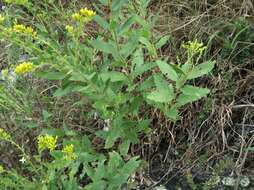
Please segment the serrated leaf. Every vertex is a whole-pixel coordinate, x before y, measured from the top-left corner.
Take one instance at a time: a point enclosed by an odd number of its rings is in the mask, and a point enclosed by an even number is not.
[[[147,95],[147,99],[151,100],[152,101],[162,103],[166,103],[170,102],[173,98],[174,92],[172,84],[168,84],[168,82],[159,75],[155,75],[154,77],[154,81],[156,86],[156,90]]]
[[[203,97],[205,97],[210,91],[209,89],[205,88],[201,88],[189,85],[185,85],[181,90],[182,94],[181,93],[177,99],[177,104],[178,106],[182,106],[188,103],[199,100],[200,99]]]
[[[137,157],[134,157],[132,158],[123,166],[122,171],[128,175],[130,175],[134,173],[139,166],[140,162],[141,161],[137,161]]]
[[[206,96],[210,91],[210,90],[206,88],[202,88],[189,85],[185,85],[181,90],[182,93],[186,95],[190,95],[195,96],[200,98]]]
[[[159,60],[157,61],[156,62],[156,63],[160,69],[162,73],[166,75],[167,78],[171,80],[176,81],[178,80],[178,76],[177,73],[171,65],[163,61]]]
[[[215,61],[209,61],[205,62],[201,64],[195,66],[192,70],[190,74],[188,74],[188,79],[192,79],[197,78],[209,73],[214,67],[215,63]]]
[[[113,128],[109,133],[107,136],[105,143],[105,149],[108,149],[114,146],[114,144],[119,137],[121,136],[120,132],[121,131],[117,129],[119,128]]]
[[[149,63],[145,63],[141,65],[137,65],[135,68],[134,73],[133,72],[134,77],[138,77],[136,76],[141,75],[146,72],[154,68],[155,66],[156,68],[156,64],[153,62],[147,62]]]
[[[145,91],[152,88],[154,85],[154,81],[153,76],[151,76],[146,79],[139,85],[138,90],[141,91]]]

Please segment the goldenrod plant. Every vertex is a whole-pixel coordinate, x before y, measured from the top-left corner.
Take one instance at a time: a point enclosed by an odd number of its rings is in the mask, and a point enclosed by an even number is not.
[[[102,129],[96,130],[92,129],[93,133],[87,134],[69,129],[62,122],[62,129],[56,130],[49,120],[50,115],[45,112],[43,121],[47,128],[42,128],[37,138],[37,154],[31,155],[22,155],[22,167],[31,172],[31,178],[21,174],[14,169],[10,171],[6,168],[0,170],[0,185],[5,188],[50,190],[57,189],[76,189],[96,190],[100,189],[117,190],[127,184],[129,179],[140,167],[141,158],[127,156],[131,145],[138,143],[140,135],[150,133],[151,120],[147,114],[141,112],[141,107],[148,109],[160,110],[167,120],[174,122],[181,118],[180,109],[187,104],[198,100],[209,95],[209,89],[192,85],[189,81],[207,74],[214,68],[214,61],[208,60],[204,62],[200,61],[207,46],[197,39],[183,44],[188,56],[180,58],[187,61],[174,63],[170,59],[159,55],[158,50],[168,42],[168,36],[157,36],[153,33],[152,24],[147,17],[147,8],[149,0],[130,1],[122,0],[100,0],[101,7],[87,8],[86,7],[65,13],[64,22],[52,31],[42,19],[48,19],[39,16],[35,1],[6,1],[10,7],[1,17],[0,34],[1,40],[16,47],[28,55],[28,61],[12,63],[5,75],[13,70],[19,82],[30,77],[39,79],[43,79],[57,83],[52,96],[58,100],[76,93],[81,97],[79,102],[74,104],[89,108],[87,110],[91,115],[95,113],[102,120],[108,124]],[[19,19],[7,18],[11,14],[12,6],[22,6],[26,7],[29,14],[33,15],[34,21],[26,23]],[[104,142],[104,151],[97,151],[92,141],[95,137]],[[12,109],[11,104],[7,104],[9,95],[1,96],[0,102],[5,106],[5,110]],[[97,28],[94,35],[88,35],[85,31],[89,24],[97,25]],[[88,176],[90,182],[82,187],[78,180],[83,176]],[[32,116],[20,105],[19,101],[16,105],[22,114]],[[103,16],[103,7],[107,7],[110,13],[108,17]],[[2,131],[3,141],[10,137]],[[1,87],[1,93],[5,90]]]

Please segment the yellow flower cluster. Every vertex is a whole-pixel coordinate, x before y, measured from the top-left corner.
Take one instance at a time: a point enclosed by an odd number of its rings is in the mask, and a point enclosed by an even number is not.
[[[42,150],[49,149],[51,151],[55,150],[57,142],[58,137],[57,136],[55,137],[47,134],[45,135],[40,135],[38,138],[38,147],[39,151],[44,151]]]
[[[74,160],[78,157],[77,156],[74,151],[74,145],[72,144],[68,145],[66,145],[62,151],[65,155],[65,158],[68,160]]]
[[[84,9],[80,9],[80,14],[85,17],[90,17],[90,18],[95,16],[97,14],[92,10],[90,10],[86,8],[82,8]]]
[[[66,31],[70,34],[72,34],[74,30],[74,27],[69,25],[66,25],[65,30],[66,28]]]
[[[0,128],[0,139],[3,140],[10,140],[11,138],[11,137],[4,129]]]
[[[0,14],[0,25],[5,19],[5,17]]]
[[[192,54],[201,53],[207,48],[202,42],[200,44],[197,40],[196,38],[196,40],[187,42],[187,43],[183,45],[183,48],[187,49],[188,52]]]
[[[21,24],[15,24],[12,29],[13,31],[17,33],[21,33],[29,36],[35,37],[37,33],[36,34],[36,30],[35,32],[34,29],[30,27],[26,27],[25,25]]]
[[[22,63],[17,66],[16,67],[14,71],[16,74],[22,75],[32,71],[34,68],[34,67],[33,63],[29,62],[24,62]]]
[[[91,20],[96,14],[97,13],[92,10],[86,9],[88,8],[82,8],[84,9],[79,9],[81,10],[77,13],[72,14],[72,19],[74,19],[76,21],[82,21],[87,22]]]
[[[24,5],[28,3],[28,0],[4,0],[5,2],[11,4]]]

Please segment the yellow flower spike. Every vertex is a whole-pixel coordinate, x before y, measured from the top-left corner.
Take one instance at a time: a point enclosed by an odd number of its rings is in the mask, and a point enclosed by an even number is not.
[[[67,24],[65,28],[68,33],[72,34],[74,31],[74,27],[69,25],[68,26]]]
[[[88,8],[82,8],[84,9],[80,9],[80,14],[85,17],[90,18],[91,18],[96,15],[96,14],[97,13],[92,10],[86,9]]]
[[[26,29],[26,27],[22,24],[15,24],[13,27],[13,31],[19,33],[23,33]]]
[[[26,27],[24,31],[25,34],[30,35],[34,37],[35,37],[37,33],[35,32],[33,28],[29,27]]]
[[[0,14],[0,25],[3,21],[4,23],[5,17]]]
[[[80,21],[82,20],[82,16],[78,13],[73,13],[75,14],[71,14],[73,15],[71,16],[73,20]]]
[[[58,136],[57,138],[57,136],[55,137],[47,134],[45,135],[40,135],[37,140],[38,140],[38,148],[40,152],[46,149],[49,149],[51,151],[55,150],[57,143]]]
[[[11,138],[10,134],[7,133],[4,129],[0,128],[0,140],[10,140]]]
[[[72,144],[68,145],[66,145],[62,151],[65,155],[65,158],[69,160],[74,160],[78,157],[77,156],[74,151],[74,145]]]
[[[29,62],[24,62],[22,63],[17,66],[16,67],[14,71],[16,74],[21,75],[25,74],[32,71],[34,68],[34,67],[33,63]]]
[[[36,33],[32,27],[26,27],[25,25],[21,24],[15,24],[13,27],[13,31],[17,33],[25,34],[29,36],[35,37],[36,35]]]

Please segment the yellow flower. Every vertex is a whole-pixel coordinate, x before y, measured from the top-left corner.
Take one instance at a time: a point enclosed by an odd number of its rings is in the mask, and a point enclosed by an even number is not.
[[[15,24],[13,27],[13,31],[15,32],[24,34],[34,37],[36,36],[36,33],[33,28],[29,27],[24,26],[26,25],[20,24]]]
[[[25,31],[26,27],[22,24],[16,24],[13,26],[13,30],[18,33],[23,33]]]
[[[70,160],[74,160],[78,157],[77,156],[74,151],[74,145],[72,144],[68,145],[66,145],[62,151],[65,155],[65,158]]]
[[[17,66],[16,67],[14,71],[15,73],[20,75],[25,74],[32,71],[34,68],[34,67],[33,63],[29,62],[24,62],[22,63]]]
[[[80,14],[85,17],[90,18],[91,18],[96,15],[96,14],[97,13],[92,10],[86,9],[88,8],[82,8],[84,9],[80,9]]]
[[[196,40],[187,42],[187,43],[183,45],[183,48],[187,49],[188,52],[192,54],[201,53],[207,48],[202,42],[200,44],[197,40],[196,38]]]
[[[47,135],[40,135],[38,138],[38,147],[39,151],[44,151],[42,150],[49,149],[51,151],[55,150],[58,137],[56,137],[58,136],[54,137],[50,135],[46,134]]]
[[[29,27],[26,27],[26,29],[24,31],[25,34],[30,35],[34,37],[35,37],[37,33],[35,32],[33,28]]]
[[[0,14],[0,25],[5,19],[5,17]]]
[[[1,128],[0,129],[0,139],[3,140],[10,140],[11,138],[10,134],[9,134],[4,130]]]
[[[96,14],[97,13],[92,10],[86,9],[88,8],[82,8],[84,9],[79,9],[81,10],[77,13],[72,14],[72,19],[73,19],[77,21],[87,22],[91,20]]]
[[[65,28],[68,33],[72,34],[74,30],[74,27],[69,25],[68,26],[67,24]]]
[[[75,14],[71,14],[73,15],[71,16],[73,20],[80,21],[82,20],[82,16],[78,13],[73,13]]]

